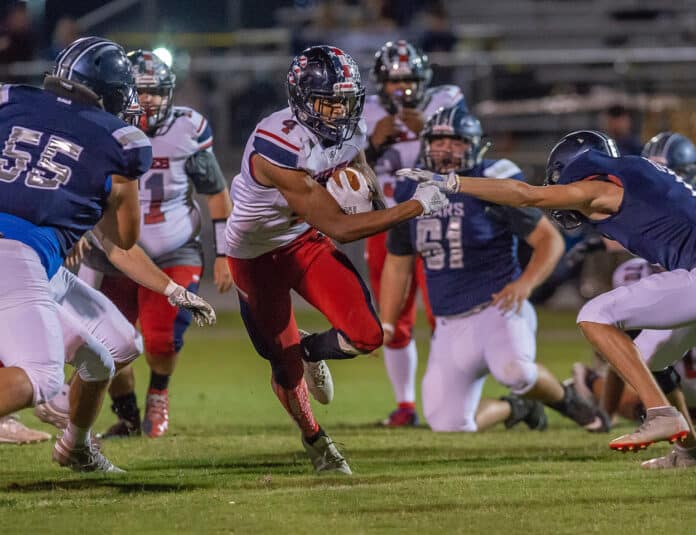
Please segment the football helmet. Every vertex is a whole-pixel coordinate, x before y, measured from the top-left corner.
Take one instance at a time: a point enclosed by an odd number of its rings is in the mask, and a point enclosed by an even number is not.
[[[470,170],[480,163],[492,143],[484,137],[481,125],[478,119],[466,111],[462,106],[457,105],[451,107],[441,108],[428,119],[420,135],[421,143],[422,159],[427,169],[439,172],[448,171],[454,171],[459,174]],[[435,139],[446,137],[465,141],[469,146],[463,154],[458,157],[452,154],[440,154],[432,149],[431,143]],[[446,170],[443,166],[447,166]]]
[[[98,97],[98,101],[104,110],[128,122],[134,123],[142,112],[135,89],[130,63],[123,48],[114,42],[98,37],[85,37],[76,40],[59,53],[50,75],[85,87]]]
[[[372,78],[377,88],[378,94],[383,105],[388,108],[394,107],[395,103],[405,107],[415,107],[422,101],[425,91],[432,80],[432,72],[427,55],[424,54],[413,45],[403,39],[395,42],[390,41],[386,43],[376,52],[374,65],[372,71]],[[385,82],[390,82],[404,81],[415,82],[415,90],[408,89],[401,93],[389,95],[385,89]]]
[[[139,95],[145,94],[162,98],[158,104],[149,103],[146,99],[140,98],[144,112],[139,121],[140,128],[150,136],[154,136],[157,131],[165,122],[169,116],[173,103],[173,92],[175,87],[176,77],[169,67],[155,54],[151,51],[139,49],[128,53],[127,56],[131,63],[136,89]]]
[[[565,167],[580,155],[590,150],[596,150],[612,157],[620,156],[614,140],[601,132],[592,130],[579,130],[566,135],[554,146],[550,153],[547,161],[544,185],[553,185],[557,184]],[[585,219],[579,212],[567,210],[552,210],[551,215],[562,227],[569,230],[581,226]]]
[[[309,47],[293,59],[287,77],[288,102],[295,117],[300,123],[314,133],[327,145],[339,145],[353,136],[362,116],[365,94],[358,67],[353,58],[338,48],[324,45]]]
[[[657,163],[664,165],[682,177],[683,179],[692,184],[696,178],[696,147],[691,140],[680,134],[666,131],[658,133],[645,144],[641,155]]]

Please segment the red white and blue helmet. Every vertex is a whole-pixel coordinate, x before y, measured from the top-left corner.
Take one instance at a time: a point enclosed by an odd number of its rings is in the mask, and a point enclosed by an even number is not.
[[[412,44],[404,40],[399,40],[395,42],[390,41],[384,44],[375,54],[375,60],[371,75],[383,105],[388,106],[395,97],[404,107],[416,107],[422,100],[426,89],[430,84],[432,77],[432,70],[429,64],[428,57]],[[388,95],[385,90],[385,83],[403,81],[416,83],[415,90],[405,92],[401,95]]]
[[[142,104],[145,113],[141,116],[139,125],[141,129],[149,135],[154,136],[157,131],[165,122],[169,116],[173,103],[173,92],[176,80],[176,76],[166,64],[155,54],[151,51],[139,49],[128,53],[127,56],[131,64],[136,88],[139,93],[145,93],[162,97],[160,105]]]
[[[365,94],[357,64],[352,57],[336,47],[322,45],[308,48],[293,59],[287,77],[288,102],[297,120],[304,126],[316,134],[325,143],[339,145],[353,136],[362,116]],[[342,117],[330,118],[321,113],[323,106],[341,104],[345,111]]]

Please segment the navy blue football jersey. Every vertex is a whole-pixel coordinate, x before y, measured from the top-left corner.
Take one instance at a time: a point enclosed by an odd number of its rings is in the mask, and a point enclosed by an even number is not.
[[[0,89],[0,231],[5,237],[21,241],[37,250],[50,278],[77,240],[100,220],[111,190],[111,174],[136,179],[151,167],[152,153],[150,142],[144,133],[102,109],[77,103],[42,89],[18,85],[2,85]]]
[[[696,192],[683,179],[667,168],[639,156],[625,156],[614,158],[593,149],[579,156],[563,169],[558,184],[566,184],[590,178],[608,180],[621,185],[624,190],[623,200],[618,212],[601,221],[587,220],[590,224],[606,236],[617,241],[630,251],[654,264],[659,264],[669,270],[681,268],[690,269],[696,267]]]
[[[518,237],[525,238],[533,231],[542,215],[539,210],[510,208],[486,202],[464,194],[448,194],[449,205],[435,214],[412,219],[393,229],[388,234],[387,247],[390,253],[398,255],[420,254],[423,259],[430,302],[435,315],[444,316],[462,313],[476,306],[490,301],[492,295],[520,276],[521,268],[517,258]],[[508,160],[485,160],[467,175],[518,179],[525,180],[518,166]],[[410,198],[416,186],[416,182],[405,180],[397,183],[395,197],[400,201]]]

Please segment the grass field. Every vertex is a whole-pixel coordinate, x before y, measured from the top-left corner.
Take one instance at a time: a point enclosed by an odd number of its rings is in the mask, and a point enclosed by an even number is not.
[[[355,476],[316,478],[302,449],[298,433],[270,391],[268,365],[254,354],[237,314],[225,314],[215,329],[191,329],[172,387],[172,423],[168,437],[156,440],[143,438],[105,443],[104,452],[129,473],[118,476],[81,475],[57,468],[50,461],[50,445],[0,446],[0,533],[49,532],[53,533],[258,532],[306,533],[422,532],[513,533],[696,533],[696,471],[648,472],[639,469],[639,461],[668,451],[668,445],[655,446],[646,453],[623,455],[608,451],[609,436],[589,435],[553,414],[546,433],[496,430],[476,435],[432,433],[425,428],[384,431],[372,423],[389,412],[393,404],[381,358],[364,357],[332,364],[337,394],[331,406],[315,406],[317,417],[334,439],[341,444]],[[573,361],[585,358],[589,352],[575,328],[571,314],[540,314],[539,360],[564,377]],[[304,328],[321,328],[324,322],[317,314],[298,313],[298,321]],[[141,404],[147,375],[143,360],[137,366]],[[97,428],[103,430],[113,419],[105,409]],[[489,381],[485,393],[498,396],[503,390]],[[423,332],[419,338],[421,354],[425,354],[427,343]],[[30,412],[23,411],[24,422],[37,424]]]

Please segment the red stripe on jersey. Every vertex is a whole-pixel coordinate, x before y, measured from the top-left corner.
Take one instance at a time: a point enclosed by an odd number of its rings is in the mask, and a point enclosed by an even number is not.
[[[619,187],[623,188],[623,184],[619,178],[613,175],[602,175],[596,174],[598,175],[592,175],[584,178],[583,180],[592,180],[601,177],[606,177],[610,182]]]
[[[292,144],[280,137],[268,131],[261,129],[257,129],[257,133],[270,137],[292,149],[297,152],[299,152],[300,148]]]
[[[205,125],[206,119],[205,121],[205,117],[202,117],[201,121],[197,129],[196,130],[196,134],[199,135],[202,131]]]

